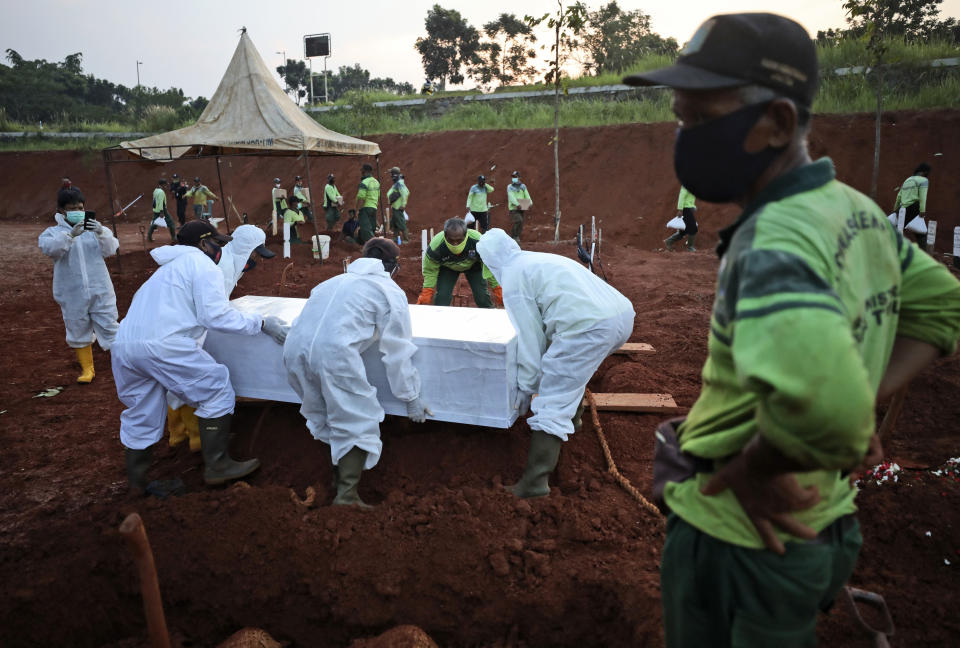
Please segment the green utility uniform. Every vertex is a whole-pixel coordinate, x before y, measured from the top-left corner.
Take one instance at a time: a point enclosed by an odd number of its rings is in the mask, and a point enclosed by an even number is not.
[[[685,209],[696,209],[696,197],[688,190],[682,186],[678,197],[678,202],[677,209],[682,212]]]
[[[466,208],[470,211],[477,221],[477,228],[482,233],[489,229],[489,215],[488,194],[495,190],[490,184],[486,184],[482,187],[477,184],[471,186],[467,197]]]
[[[434,305],[449,306],[452,300],[453,290],[461,272],[465,275],[469,283],[477,306],[481,308],[493,308],[487,286],[496,287],[498,284],[490,271],[482,262],[476,250],[476,245],[482,234],[474,230],[467,230],[466,237],[460,246],[452,247],[447,245],[443,232],[438,233],[430,243],[422,261],[423,288],[435,288]]]
[[[896,211],[903,207],[908,208],[913,205],[918,204],[917,213],[925,213],[929,185],[929,181],[927,177],[920,175],[908,177],[903,183],[897,195],[894,210]]]
[[[167,209],[167,200],[165,191],[159,186],[153,191],[153,216],[148,229],[147,240],[152,241],[152,235],[157,226],[155,223],[156,218],[162,216],[166,224],[172,241],[176,241],[175,232],[176,232],[173,221]]]
[[[327,229],[333,229],[335,225],[338,221],[340,216],[339,207],[341,195],[335,185],[329,183],[325,186],[324,193],[324,199],[323,204],[325,211],[325,217],[327,225]]]
[[[525,184],[511,182],[507,187],[508,208],[512,223],[511,236],[519,243],[524,221],[524,210],[520,210],[519,200],[523,199],[530,200],[532,206],[532,200]]]
[[[667,646],[763,646],[814,646],[816,610],[829,602],[852,571],[861,540],[854,514],[856,490],[843,472],[861,461],[875,427],[875,397],[897,335],[922,340],[952,354],[960,334],[960,283],[946,269],[896,232],[876,205],[864,195],[835,180],[832,161],[825,158],[778,177],[759,194],[733,225],[720,232],[720,263],[701,393],[678,432],[681,449],[706,463],[692,479],[667,485],[664,499],[672,511],[662,557],[661,578]],[[788,551],[783,557],[763,549],[762,541],[731,490],[710,497],[700,494],[713,472],[741,450],[757,432],[791,459],[823,469],[795,474],[800,486],[816,486],[822,501],[792,517],[822,534],[816,541],[803,541],[779,531]]]
[[[388,194],[388,198],[391,206],[391,219],[390,224],[391,230],[395,233],[401,233],[406,239],[408,230],[404,214],[410,193],[402,178],[393,184]]]
[[[306,220],[309,222],[313,222],[313,215],[310,206],[310,201],[307,196],[302,187],[295,185],[292,191],[293,192],[293,196],[301,201],[301,211],[306,214]]]
[[[360,182],[356,200],[358,205],[358,217],[357,242],[362,245],[369,239],[374,237],[377,227],[377,211],[380,194],[380,183],[371,175],[364,175]]]
[[[286,208],[286,204],[284,203],[285,210],[283,214],[283,222],[290,224],[291,235],[290,240],[296,242],[305,242],[299,237],[296,224],[305,222],[305,219],[302,213],[292,208]]]

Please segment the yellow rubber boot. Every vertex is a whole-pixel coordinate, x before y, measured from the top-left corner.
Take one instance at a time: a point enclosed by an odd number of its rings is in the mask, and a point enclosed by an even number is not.
[[[180,409],[180,415],[184,425],[185,431],[189,439],[189,447],[192,452],[199,452],[202,448],[199,426],[199,420],[195,413],[196,408],[184,404]]]
[[[187,434],[183,420],[181,416],[181,410],[168,407],[167,412],[167,428],[169,435],[168,444],[173,447],[188,439]]]
[[[89,345],[85,347],[76,349],[77,358],[81,366],[82,371],[81,375],[77,378],[77,383],[87,384],[92,382],[95,375],[92,352],[92,346]]]

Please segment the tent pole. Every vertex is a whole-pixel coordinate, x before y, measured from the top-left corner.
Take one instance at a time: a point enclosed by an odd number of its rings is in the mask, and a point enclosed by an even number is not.
[[[220,194],[220,201],[223,209],[224,219],[228,235],[232,233],[230,228],[228,214],[226,208],[226,198],[224,194],[220,165],[221,165],[221,159],[218,154],[216,157],[217,172]]]
[[[318,224],[319,214],[312,188],[309,158],[309,152],[305,146],[305,137],[304,139],[303,146],[306,173],[309,197],[311,203],[310,210],[313,216],[313,228],[315,233],[315,237],[313,242],[314,250],[319,250],[319,233]],[[320,262],[322,265],[322,253],[320,256]]]
[[[110,215],[111,219],[111,224],[114,236],[119,240],[117,229],[116,217],[113,190],[113,183],[111,171],[111,156],[105,148],[102,153],[104,162],[104,167],[106,176]],[[122,273],[122,267],[120,259],[119,249],[116,256],[118,273]]]

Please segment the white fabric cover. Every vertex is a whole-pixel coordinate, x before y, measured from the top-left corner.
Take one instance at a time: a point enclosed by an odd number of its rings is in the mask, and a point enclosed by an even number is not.
[[[280,87],[273,74],[263,61],[248,34],[244,32],[219,86],[196,123],[190,126],[128,142],[122,142],[121,146],[146,159],[165,161],[182,156],[196,146],[211,146],[235,149],[253,149],[268,152],[286,153],[306,151],[346,155],[378,155],[381,151],[377,144],[337,133],[326,128],[304,113]],[[170,147],[155,149],[141,149],[137,147]]]
[[[905,225],[906,232],[907,231],[919,234],[927,234],[927,227],[923,218],[918,215]]]
[[[258,226],[245,224],[237,227],[232,234],[233,240],[223,246],[221,257],[217,265],[223,275],[225,296],[229,296],[239,280],[250,256],[256,248],[265,243],[266,235]]]
[[[44,230],[37,241],[42,253],[54,259],[53,294],[55,301],[60,305],[65,326],[67,344],[74,349],[89,346],[96,339],[104,350],[109,350],[117,333],[118,315],[114,288],[103,257],[115,255],[120,244],[107,227],[103,227],[99,235],[90,230],[75,237],[70,236],[71,226],[60,213],[55,213],[54,218],[57,224]]]
[[[602,361],[628,339],[632,331],[634,312],[631,302],[619,292],[575,261],[555,254],[521,251],[519,245],[501,229],[493,228],[483,235],[477,245],[477,251],[503,289],[504,306],[517,333],[518,389],[537,396],[530,405],[534,415],[527,421],[532,429],[538,429],[566,440],[573,431],[572,418],[583,397],[584,388]]]
[[[293,323],[283,349],[283,359],[288,381],[302,401],[301,412],[312,435],[330,446],[334,466],[354,445],[367,452],[365,469],[370,469],[378,462],[382,447],[379,424],[384,418],[384,411],[377,399],[378,390],[369,383],[361,354],[373,347],[382,357],[390,392],[403,403],[413,400],[420,394],[420,378],[411,360],[417,350],[412,341],[411,323],[405,294],[384,270],[380,259],[362,258],[350,263],[346,273],[325,281],[314,288],[301,313]]]

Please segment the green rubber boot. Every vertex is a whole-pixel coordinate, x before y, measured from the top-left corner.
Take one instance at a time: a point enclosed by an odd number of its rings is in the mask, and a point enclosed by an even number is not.
[[[148,229],[147,236],[147,241],[149,242],[153,242],[152,236],[154,231],[157,227],[151,220],[151,223]]]
[[[228,481],[242,478],[256,471],[260,466],[259,460],[236,461],[229,456],[230,427],[233,414],[227,414],[220,417],[211,419],[205,418],[198,418],[201,441],[201,450],[205,465],[203,474],[205,483],[209,485],[219,485]]]
[[[332,503],[338,506],[351,506],[355,505],[361,508],[369,509],[374,507],[363,502],[358,493],[358,486],[368,453],[355,446],[343,456],[334,468],[334,474],[336,481],[337,494]]]
[[[664,241],[667,251],[674,251],[674,244],[682,238],[684,234],[682,230],[679,230],[666,239]]]
[[[550,495],[549,475],[555,470],[563,441],[558,437],[551,435],[539,430],[534,430],[532,433],[525,472],[519,481],[509,489],[516,496],[520,498],[529,498]]]
[[[687,249],[692,252],[697,250],[695,249],[694,243],[696,235],[692,234],[688,236],[687,243]]]

